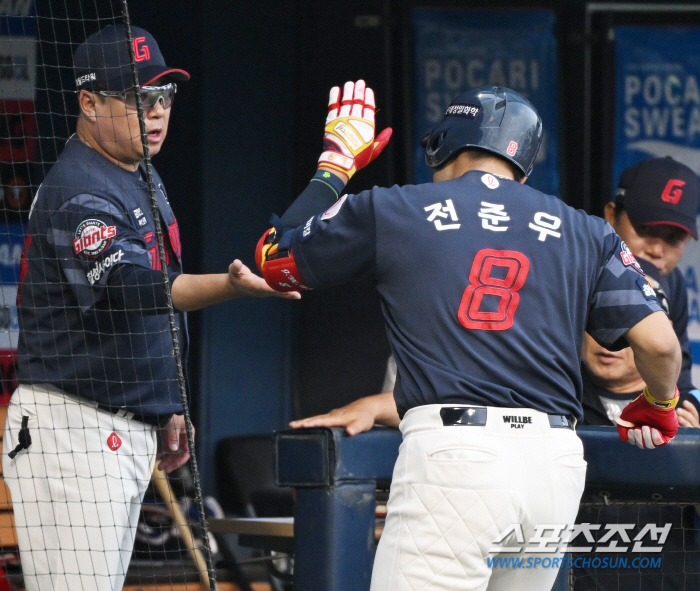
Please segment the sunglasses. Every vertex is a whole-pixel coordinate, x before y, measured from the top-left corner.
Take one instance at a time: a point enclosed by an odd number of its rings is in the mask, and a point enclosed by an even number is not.
[[[178,86],[174,83],[170,83],[166,85],[157,87],[151,86],[145,86],[141,88],[139,92],[144,112],[148,112],[160,102],[165,110],[170,108],[173,102]],[[107,97],[114,97],[124,101],[126,108],[130,110],[137,110],[136,92],[132,91],[114,92],[116,91],[94,91],[99,95]]]

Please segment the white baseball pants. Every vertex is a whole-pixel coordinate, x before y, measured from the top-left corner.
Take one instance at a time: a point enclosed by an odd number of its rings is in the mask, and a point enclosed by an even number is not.
[[[488,556],[562,557],[562,554],[488,554],[495,539],[513,524],[521,524],[525,546],[539,524],[574,524],[583,488],[586,468],[581,441],[572,429],[551,428],[546,414],[526,409],[487,408],[486,426],[443,426],[439,405],[427,405],[408,410],[400,425],[403,440],[393,475],[384,532],[380,540],[373,568],[371,591],[550,591],[559,568],[491,568],[486,561]],[[528,418],[517,428],[503,418],[511,415]],[[509,545],[517,545],[511,535]]]
[[[11,493],[26,591],[117,591],[121,589],[132,552],[141,503],[152,474],[156,451],[156,428],[138,421],[121,417],[80,402],[50,385],[20,385],[12,396],[5,425],[2,462],[5,481]],[[7,455],[16,447],[23,416],[29,417],[27,423],[32,444],[11,459]]]

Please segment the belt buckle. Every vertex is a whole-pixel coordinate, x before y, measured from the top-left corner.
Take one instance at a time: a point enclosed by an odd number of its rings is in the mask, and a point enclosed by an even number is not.
[[[443,422],[443,426],[482,426],[486,425],[487,411],[486,407],[473,407],[444,407],[440,409],[440,415]]]

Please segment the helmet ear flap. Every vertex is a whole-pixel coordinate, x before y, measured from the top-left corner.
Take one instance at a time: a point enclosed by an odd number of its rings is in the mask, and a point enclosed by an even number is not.
[[[425,133],[421,138],[420,143],[421,147],[425,150],[427,148],[432,131],[433,130],[430,130]]]
[[[437,152],[447,136],[449,131],[448,129],[443,129],[440,133],[428,138],[427,139],[425,148],[427,152],[434,154]]]

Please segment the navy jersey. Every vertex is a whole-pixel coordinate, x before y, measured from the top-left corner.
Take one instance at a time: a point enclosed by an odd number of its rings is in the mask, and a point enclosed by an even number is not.
[[[147,186],[139,171],[129,172],[112,163],[74,136],[70,140],[38,191],[30,213],[18,299],[20,332],[18,350],[18,383],[50,383],[63,390],[114,408],[123,407],[150,422],[182,410],[168,316],[143,310],[137,301],[127,305],[128,309],[116,309],[105,293],[109,275],[119,265],[130,264],[151,269],[161,269],[154,234],[154,223]],[[177,223],[168,202],[160,179],[154,171],[171,280],[180,272],[180,243]]]
[[[290,244],[301,275],[309,287],[320,288],[369,277],[376,278],[391,347],[397,363],[397,379],[394,395],[400,415],[417,405],[453,403],[532,408],[548,413],[582,416],[579,359],[585,329],[602,345],[616,350],[626,345],[623,334],[647,315],[662,310],[633,256],[606,222],[573,209],[558,200],[519,183],[474,170],[455,180],[426,185],[380,188],[341,198],[332,208],[296,229]]]

